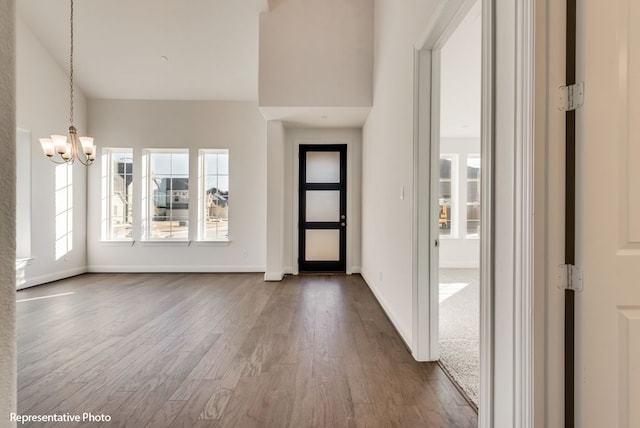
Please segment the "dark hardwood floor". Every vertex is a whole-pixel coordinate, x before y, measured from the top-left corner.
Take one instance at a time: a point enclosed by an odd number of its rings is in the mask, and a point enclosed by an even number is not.
[[[103,414],[112,417],[104,426],[149,427],[473,427],[477,426],[477,416],[436,363],[416,363],[360,276],[293,276],[276,283],[264,283],[261,274],[89,274],[18,292],[18,300],[62,294],[58,296],[18,303],[18,409],[20,414]],[[66,424],[38,423],[30,426],[99,426],[99,422]]]

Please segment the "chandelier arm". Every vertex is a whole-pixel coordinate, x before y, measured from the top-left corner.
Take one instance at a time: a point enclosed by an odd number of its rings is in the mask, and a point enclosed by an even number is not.
[[[81,164],[85,166],[89,166],[93,164],[94,162],[94,161],[89,159],[89,158],[85,156],[86,161],[83,161],[83,159],[79,157],[77,157],[77,159]]]
[[[66,165],[71,165],[74,163],[74,159],[72,158],[67,161],[68,160],[57,161],[52,157],[48,157],[49,160],[53,163],[59,165],[68,164]]]

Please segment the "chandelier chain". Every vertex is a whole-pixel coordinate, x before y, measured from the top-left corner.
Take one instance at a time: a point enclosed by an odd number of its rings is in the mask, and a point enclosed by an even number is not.
[[[74,42],[74,24],[73,20],[74,8],[74,4],[73,0],[71,0],[70,3],[70,125],[73,126],[74,106],[74,96],[73,73],[73,64]]]

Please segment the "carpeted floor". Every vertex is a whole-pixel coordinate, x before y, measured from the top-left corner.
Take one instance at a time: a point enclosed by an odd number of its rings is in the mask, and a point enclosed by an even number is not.
[[[478,406],[479,372],[479,269],[440,269],[440,356],[441,362],[450,374],[473,402]]]

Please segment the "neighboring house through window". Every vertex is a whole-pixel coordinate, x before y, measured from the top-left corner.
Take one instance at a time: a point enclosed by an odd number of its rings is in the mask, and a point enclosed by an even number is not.
[[[164,149],[145,150],[143,158],[143,163],[145,167],[144,177],[143,214],[143,240],[189,240],[189,154],[187,149],[168,150]]]
[[[229,151],[224,149],[207,149],[200,151],[200,194],[199,239],[205,241],[228,241],[229,180]]]

